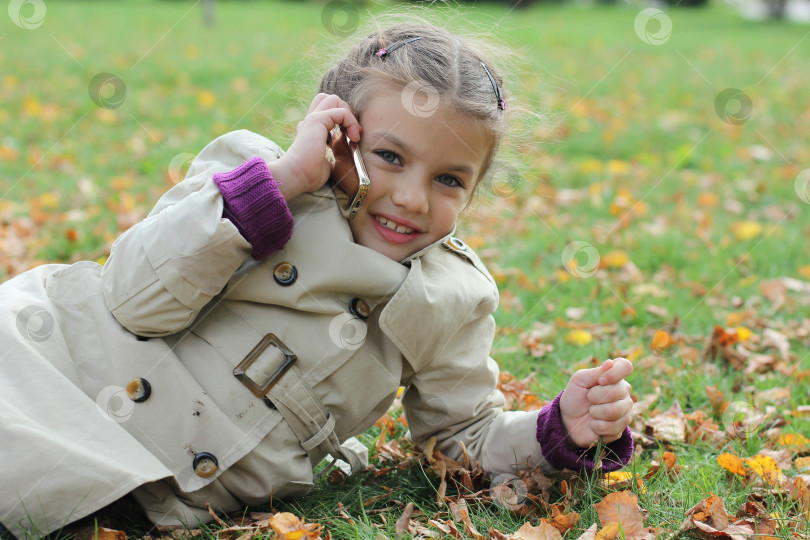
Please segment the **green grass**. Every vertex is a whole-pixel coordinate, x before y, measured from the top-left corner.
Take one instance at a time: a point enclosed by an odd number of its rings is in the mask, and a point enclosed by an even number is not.
[[[719,386],[729,401],[746,401],[766,388],[789,387],[791,396],[776,407],[788,411],[808,402],[808,299],[793,293],[776,312],[760,290],[762,282],[784,276],[810,281],[808,206],[795,192],[797,174],[810,166],[807,89],[808,26],[743,20],[723,5],[669,11],[673,30],[668,42],[658,46],[644,43],[633,30],[640,7],[621,4],[584,9],[551,3],[516,12],[495,3],[464,8],[466,18],[497,34],[519,53],[508,106],[516,128],[500,159],[521,171],[511,197],[485,186],[460,231],[503,281],[494,358],[519,378],[536,372],[538,396],[551,400],[575,370],[612,355],[635,355],[636,369],[631,378],[635,395],[661,394],[656,407],[666,411],[675,399],[689,410],[712,411],[704,386]],[[204,27],[199,8],[187,2],[80,2],[48,1],[46,19],[40,28],[25,31],[0,16],[0,280],[39,262],[103,258],[114,236],[148,212],[151,205],[173,182],[169,167],[227,130],[245,128],[264,133],[286,147],[315,90],[320,58],[337,46],[321,20],[324,3],[222,2],[216,4],[216,26]],[[414,501],[427,517],[441,510],[435,503],[436,477],[416,467],[377,478],[367,473],[336,487],[322,482],[309,498],[273,504],[326,525],[334,538],[376,538],[378,531],[391,536],[403,503]],[[672,445],[685,472],[673,480],[660,474],[645,481],[646,492],[637,494],[650,526],[678,529],[686,510],[713,492],[724,497],[732,514],[753,490],[718,467],[715,456],[726,451],[747,457],[774,444],[764,436],[725,444]],[[689,355],[732,313],[752,312],[740,322],[761,337],[766,327],[790,334],[792,374],[748,374],[717,361],[705,363]],[[583,322],[616,324],[616,331],[581,347],[567,343],[561,325],[548,340],[556,348],[540,360],[520,346],[520,336],[536,322],[567,321],[566,308],[586,307]],[[563,250],[573,240],[591,244],[603,259],[612,252],[623,251],[639,271],[608,267],[587,278],[575,278],[564,270]],[[111,72],[125,81],[127,97],[118,109],[101,109],[89,98],[88,85],[101,72]],[[714,109],[718,94],[729,87],[739,89],[751,99],[751,116],[738,126],[723,122]],[[523,522],[494,504],[473,507],[473,523],[484,533],[491,526],[510,533]],[[649,350],[649,332],[676,318],[685,343],[659,358]],[[592,505],[605,494],[596,484],[585,482],[572,509],[581,513],[584,528],[597,520]],[[795,502],[768,494],[765,505],[782,516],[795,514]],[[808,422],[789,417],[783,431],[810,437]],[[747,221],[762,225],[761,232],[739,239],[734,228]],[[658,449],[647,449],[630,469],[643,474]],[[386,6],[357,6],[362,21]],[[362,502],[387,490],[393,495],[365,507]],[[667,308],[664,321],[647,311],[650,306]],[[339,516],[336,503],[342,502],[354,525]],[[570,203],[563,190],[577,190],[583,197]],[[371,446],[379,433],[373,429],[362,438]],[[619,221],[640,200],[627,224]],[[716,205],[706,205],[708,194],[717,195]],[[787,528],[777,531],[780,538],[791,537]]]

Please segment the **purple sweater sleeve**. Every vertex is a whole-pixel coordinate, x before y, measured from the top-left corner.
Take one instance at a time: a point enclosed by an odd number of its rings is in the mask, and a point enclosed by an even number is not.
[[[588,449],[574,449],[570,448],[566,439],[566,431],[561,417],[560,404],[561,392],[554,400],[546,405],[538,414],[536,438],[541,448],[544,457],[549,464],[559,469],[592,469],[594,465],[595,446]],[[633,454],[633,439],[629,428],[625,428],[624,432],[620,438],[602,447],[605,452],[602,462],[602,470],[606,473],[620,469],[629,462]]]
[[[257,155],[230,172],[214,174],[213,179],[224,198],[224,207],[223,216],[232,221],[242,235],[253,247],[253,258],[260,261],[281,248],[288,242],[292,234],[294,221],[284,198],[265,161]]]

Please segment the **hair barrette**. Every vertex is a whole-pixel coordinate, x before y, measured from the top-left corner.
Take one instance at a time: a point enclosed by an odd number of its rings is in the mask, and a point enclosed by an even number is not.
[[[490,80],[495,94],[496,100],[497,105],[500,110],[505,110],[506,106],[505,101],[501,99],[500,93],[497,85],[491,73],[483,62],[480,62]]]
[[[391,52],[396,49],[404,45],[423,38],[420,36],[397,42],[386,48],[381,48],[374,54],[379,57],[383,58]]]

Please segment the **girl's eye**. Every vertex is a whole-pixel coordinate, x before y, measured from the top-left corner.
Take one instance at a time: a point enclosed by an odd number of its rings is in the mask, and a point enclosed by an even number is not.
[[[436,177],[436,181],[444,185],[451,187],[458,187],[462,188],[464,187],[461,181],[457,177],[450,175],[444,174]]]
[[[401,164],[399,156],[395,153],[391,151],[385,150],[379,150],[374,152],[381,157],[384,161],[394,164]]]

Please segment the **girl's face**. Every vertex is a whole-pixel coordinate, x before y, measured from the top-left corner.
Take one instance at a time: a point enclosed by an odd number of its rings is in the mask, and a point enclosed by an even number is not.
[[[364,205],[349,223],[356,243],[375,250],[396,261],[400,261],[441,239],[453,229],[459,214],[469,201],[491,145],[491,137],[481,124],[448,107],[441,106],[433,111],[417,110],[412,104],[413,96],[385,86],[371,98],[358,116],[362,129],[362,137],[359,144],[371,183]]]

